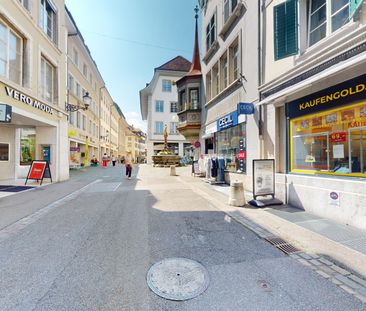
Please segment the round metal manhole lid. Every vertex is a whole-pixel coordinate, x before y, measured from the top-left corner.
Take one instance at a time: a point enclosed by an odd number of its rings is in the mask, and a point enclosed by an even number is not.
[[[207,289],[209,282],[209,276],[207,271],[204,266],[197,262],[186,258],[168,258],[154,264],[149,270],[147,274],[147,282],[149,287],[155,294],[166,299],[179,301],[191,299],[201,294]]]

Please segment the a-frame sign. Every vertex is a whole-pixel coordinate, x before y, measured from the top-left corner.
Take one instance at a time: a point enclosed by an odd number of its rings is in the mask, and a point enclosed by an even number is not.
[[[49,162],[44,160],[33,160],[30,167],[25,183],[26,186],[28,180],[37,180],[37,183],[40,179],[41,183],[41,186],[44,178],[48,178],[52,180]]]

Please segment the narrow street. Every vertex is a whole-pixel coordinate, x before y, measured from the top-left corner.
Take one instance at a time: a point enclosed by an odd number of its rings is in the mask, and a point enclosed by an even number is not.
[[[0,199],[0,306],[1,310],[158,310],[365,310],[365,305],[360,301],[294,259],[286,255],[222,212],[188,186],[190,171],[186,168],[178,168],[178,177],[169,177],[169,170],[143,165],[135,169],[132,180],[125,179],[123,167],[93,168],[74,172],[69,181],[51,185]],[[208,270],[209,282],[207,290],[195,298],[184,301],[174,301],[161,298],[151,291],[146,283],[147,272],[153,264],[167,258],[187,258],[201,263]]]

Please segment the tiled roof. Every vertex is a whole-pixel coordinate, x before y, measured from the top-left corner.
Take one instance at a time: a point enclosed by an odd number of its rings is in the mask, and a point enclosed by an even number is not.
[[[159,67],[155,68],[155,72],[157,70],[159,70],[177,71],[188,72],[189,71],[191,66],[191,62],[181,56],[178,56],[176,57],[164,64]]]

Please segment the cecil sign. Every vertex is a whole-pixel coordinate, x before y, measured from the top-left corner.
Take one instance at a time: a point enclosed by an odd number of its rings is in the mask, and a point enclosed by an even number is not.
[[[233,112],[221,118],[217,121],[217,127],[219,131],[225,129],[225,128],[229,128],[238,124],[238,115],[236,111]]]

